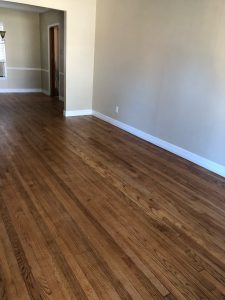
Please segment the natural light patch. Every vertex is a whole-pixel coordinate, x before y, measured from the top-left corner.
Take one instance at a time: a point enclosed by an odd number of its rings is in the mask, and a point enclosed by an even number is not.
[[[6,77],[6,55],[5,46],[5,42],[0,36],[0,78],[2,78]],[[4,29],[4,27],[2,23],[0,23],[0,31],[3,31]]]

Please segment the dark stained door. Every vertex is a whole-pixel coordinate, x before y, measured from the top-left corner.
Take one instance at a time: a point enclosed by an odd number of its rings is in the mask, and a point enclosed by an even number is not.
[[[59,27],[57,26],[52,26],[54,27],[50,27],[49,32],[50,52],[50,93],[52,97],[58,97],[59,95]]]

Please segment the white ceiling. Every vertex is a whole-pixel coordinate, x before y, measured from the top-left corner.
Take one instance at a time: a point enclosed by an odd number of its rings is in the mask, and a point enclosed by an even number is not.
[[[5,8],[13,9],[17,10],[21,10],[29,12],[43,13],[50,10],[49,8],[40,7],[29,5],[17,3],[14,3],[6,1],[2,1],[0,0],[0,7]]]

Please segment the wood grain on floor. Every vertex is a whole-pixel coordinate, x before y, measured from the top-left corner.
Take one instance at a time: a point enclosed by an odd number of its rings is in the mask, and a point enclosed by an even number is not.
[[[225,179],[209,172],[172,154],[143,141],[94,117],[77,117],[65,119],[62,115],[62,104],[46,96],[39,94],[7,94],[0,97],[0,299],[60,299],[225,299]]]

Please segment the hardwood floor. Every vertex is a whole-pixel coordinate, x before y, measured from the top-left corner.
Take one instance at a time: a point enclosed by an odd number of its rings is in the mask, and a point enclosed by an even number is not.
[[[225,180],[163,150],[143,141],[93,117],[62,118],[62,105],[43,95],[21,95],[0,95],[0,299],[16,300],[21,299],[107,299],[225,299]]]

